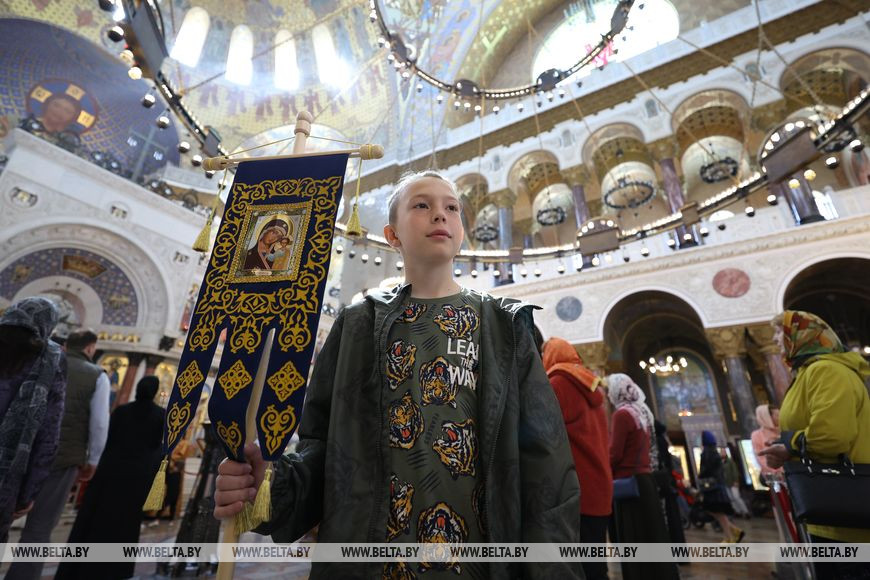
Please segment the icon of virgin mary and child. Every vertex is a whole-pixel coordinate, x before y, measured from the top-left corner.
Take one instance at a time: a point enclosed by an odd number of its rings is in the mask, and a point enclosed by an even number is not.
[[[284,271],[290,268],[291,255],[293,247],[291,237],[293,233],[293,224],[282,217],[269,220],[262,228],[253,245],[246,253],[243,269],[248,270],[259,270]]]

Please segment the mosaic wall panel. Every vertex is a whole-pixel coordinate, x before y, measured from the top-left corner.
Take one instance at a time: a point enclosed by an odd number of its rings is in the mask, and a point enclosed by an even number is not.
[[[138,318],[138,300],[131,281],[118,266],[104,257],[89,251],[71,248],[53,248],[27,254],[10,264],[0,272],[0,295],[10,301],[20,289],[32,281],[51,276],[65,276],[80,280],[92,288],[100,298],[103,308],[103,317],[101,321],[102,325],[135,326]]]
[[[118,160],[123,167],[140,175],[147,175],[169,162],[179,163],[178,136],[174,126],[160,131],[154,121],[164,111],[160,104],[147,110],[139,103],[149,86],[143,81],[133,81],[127,75],[127,68],[122,61],[84,38],[41,22],[16,19],[1,19],[0,36],[3,40],[3,49],[0,53],[0,137],[30,117],[42,123],[46,131],[54,135],[69,133],[88,151],[106,153]],[[119,43],[117,51],[124,47]]]

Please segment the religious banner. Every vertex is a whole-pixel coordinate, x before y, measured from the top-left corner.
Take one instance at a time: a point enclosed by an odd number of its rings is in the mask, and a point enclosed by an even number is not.
[[[246,414],[260,360],[265,354],[265,342],[270,330],[276,330],[256,418],[257,435],[264,458],[268,461],[278,460],[297,425],[316,336],[331,253],[331,246],[348,153],[240,163],[226,202],[224,214],[191,320],[187,339],[165,415],[164,452],[170,454],[194,418],[203,387],[222,331],[227,330],[222,357],[209,402],[210,421],[229,458],[244,462],[243,447],[246,437]]]

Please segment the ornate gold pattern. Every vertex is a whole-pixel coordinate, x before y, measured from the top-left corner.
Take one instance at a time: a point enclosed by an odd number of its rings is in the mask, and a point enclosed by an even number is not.
[[[218,380],[218,382],[228,400],[232,399],[236,394],[252,382],[252,377],[245,367],[241,360],[237,360]]]
[[[276,372],[267,380],[268,385],[270,386],[280,401],[284,403],[291,395],[305,384],[305,379],[298,371],[292,361],[288,361]]]
[[[269,454],[273,453],[278,449],[286,434],[292,430],[296,423],[296,417],[293,407],[288,407],[282,411],[278,411],[274,405],[269,405],[260,420],[260,427],[266,438],[266,447]]]
[[[182,398],[186,398],[190,392],[203,381],[204,376],[195,360],[194,359],[187,367],[176,379],[176,383],[181,394]]]
[[[238,449],[242,440],[242,434],[236,421],[232,421],[229,426],[224,425],[222,421],[217,421],[217,431],[218,435],[231,450],[235,457],[238,453]]]
[[[320,306],[315,290],[326,277],[330,246],[336,211],[335,192],[341,183],[342,177],[335,176],[324,179],[307,178],[288,180],[269,180],[255,184],[235,183],[233,187],[233,202],[226,214],[214,246],[202,296],[196,307],[197,322],[188,339],[188,345],[192,351],[207,351],[218,337],[215,331],[222,323],[228,314],[234,326],[229,345],[233,352],[243,349],[252,354],[262,339],[262,328],[276,316],[280,316],[283,327],[277,339],[281,350],[287,351],[292,348],[301,353],[312,339],[307,316],[319,312]],[[310,246],[298,269],[295,286],[274,292],[243,292],[229,287],[232,266],[250,204],[283,195],[294,195],[307,200],[304,205],[313,208],[314,230],[307,242]],[[298,235],[304,236],[308,226],[299,229]],[[279,278],[266,277],[270,282]],[[285,209],[289,204],[281,204]]]
[[[191,418],[190,403],[186,401],[182,406],[175,402],[172,406],[167,416],[168,435],[167,440],[168,445],[171,447],[181,432],[187,425]]]

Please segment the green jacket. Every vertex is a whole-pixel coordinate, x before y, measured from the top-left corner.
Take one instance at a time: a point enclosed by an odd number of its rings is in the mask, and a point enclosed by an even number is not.
[[[818,355],[806,362],[798,371],[794,381],[784,397],[780,412],[781,438],[793,455],[797,455],[796,445],[799,436],[804,433],[808,454],[814,459],[823,463],[837,463],[839,454],[846,453],[854,463],[870,463],[870,398],[863,379],[870,375],[870,365],[856,352]],[[870,542],[870,527],[864,529],[809,525],[808,529],[811,534],[844,542]],[[866,501],[866,498],[847,498],[843,501]]]
[[[300,443],[295,454],[287,454],[275,465],[272,486],[272,519],[254,531],[271,535],[276,542],[293,542],[319,523],[318,541],[330,543],[385,543],[389,502],[388,428],[386,417],[384,368],[388,334],[411,287],[407,285],[390,291],[370,294],[365,300],[342,309],[318,356],[308,386],[299,429]],[[483,294],[481,312],[481,360],[478,415],[480,459],[486,483],[486,510],[489,542],[579,543],[579,485],[559,407],[532,340],[531,305]],[[490,562],[489,569],[491,578],[583,578],[579,563],[518,564]],[[381,578],[382,563],[315,563],[311,578]]]

